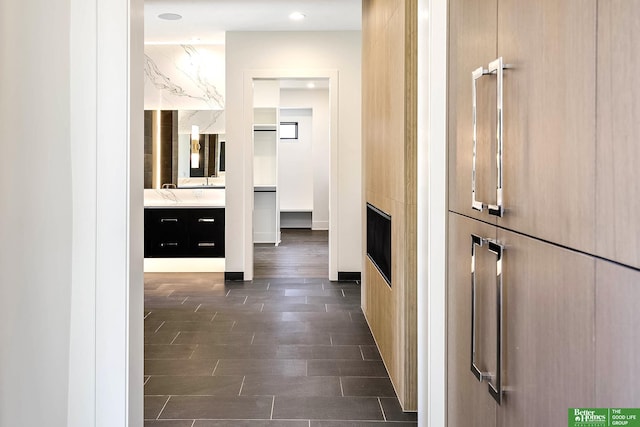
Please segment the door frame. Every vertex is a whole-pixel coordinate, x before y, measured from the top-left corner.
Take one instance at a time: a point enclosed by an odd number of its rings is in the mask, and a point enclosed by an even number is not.
[[[254,202],[253,175],[253,95],[253,79],[320,79],[329,80],[330,140],[329,211],[329,255],[328,276],[330,281],[338,280],[338,188],[338,119],[339,115],[338,92],[339,77],[337,69],[291,69],[248,69],[244,71],[243,92],[243,139],[249,146],[246,151],[244,174],[244,206],[246,206],[244,217],[245,236],[244,249],[245,280],[252,280],[254,272],[253,213]]]

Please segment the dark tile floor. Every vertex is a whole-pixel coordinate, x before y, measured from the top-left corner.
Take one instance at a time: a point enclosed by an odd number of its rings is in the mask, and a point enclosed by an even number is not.
[[[225,282],[221,274],[183,273],[145,274],[145,426],[180,427],[321,427],[416,426],[416,414],[403,414],[360,307],[360,286],[356,283],[304,278],[257,279],[252,282]]]

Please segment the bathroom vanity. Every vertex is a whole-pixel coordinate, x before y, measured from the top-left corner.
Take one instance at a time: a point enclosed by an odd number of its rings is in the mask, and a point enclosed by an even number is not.
[[[145,232],[144,258],[225,258],[225,224],[224,189],[212,189],[179,189],[145,190],[144,228]]]

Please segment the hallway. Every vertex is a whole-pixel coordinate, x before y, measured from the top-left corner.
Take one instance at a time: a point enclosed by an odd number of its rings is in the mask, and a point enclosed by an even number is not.
[[[319,427],[416,426],[416,415],[402,412],[360,307],[360,285],[353,282],[330,282],[324,277],[312,277],[326,260],[316,252],[322,250],[322,233],[296,231],[283,234],[283,246],[258,248],[256,258],[267,259],[266,251],[290,255],[272,258],[278,261],[271,271],[267,263],[262,262],[259,277],[252,282],[224,282],[222,274],[180,273],[145,274],[145,426],[184,427],[252,426]],[[292,257],[300,256],[304,266],[299,268]],[[276,270],[280,278],[271,278]]]

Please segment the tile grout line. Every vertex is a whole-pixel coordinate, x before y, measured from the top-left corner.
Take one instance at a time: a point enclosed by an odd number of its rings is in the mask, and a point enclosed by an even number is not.
[[[158,414],[156,418],[156,420],[159,420],[160,415],[161,415],[169,401],[171,397],[171,395],[169,395],[165,403],[162,408]]]
[[[364,355],[363,350],[361,345],[358,346],[362,357],[363,362],[365,360],[366,360]]]
[[[178,337],[182,331],[178,331],[178,332],[171,342],[170,345],[173,345],[175,341]]]
[[[275,394],[272,398],[272,404],[271,411],[270,420],[273,420],[273,416],[275,401]]]
[[[341,390],[341,396],[344,397],[345,397],[344,394],[343,384],[342,381],[342,377],[339,377],[339,381]]]
[[[216,362],[216,363],[212,372],[211,376],[216,376],[214,375],[219,363],[220,359],[219,358]]]
[[[387,420],[386,415],[383,408],[380,398],[379,397],[377,398],[383,417],[384,421],[386,422]]]
[[[154,334],[158,332],[158,331],[165,323],[165,321],[162,321],[162,322],[154,332]]]
[[[243,376],[243,378],[240,389],[238,395],[239,396],[241,396],[241,394],[244,384],[246,377],[247,376]]]

